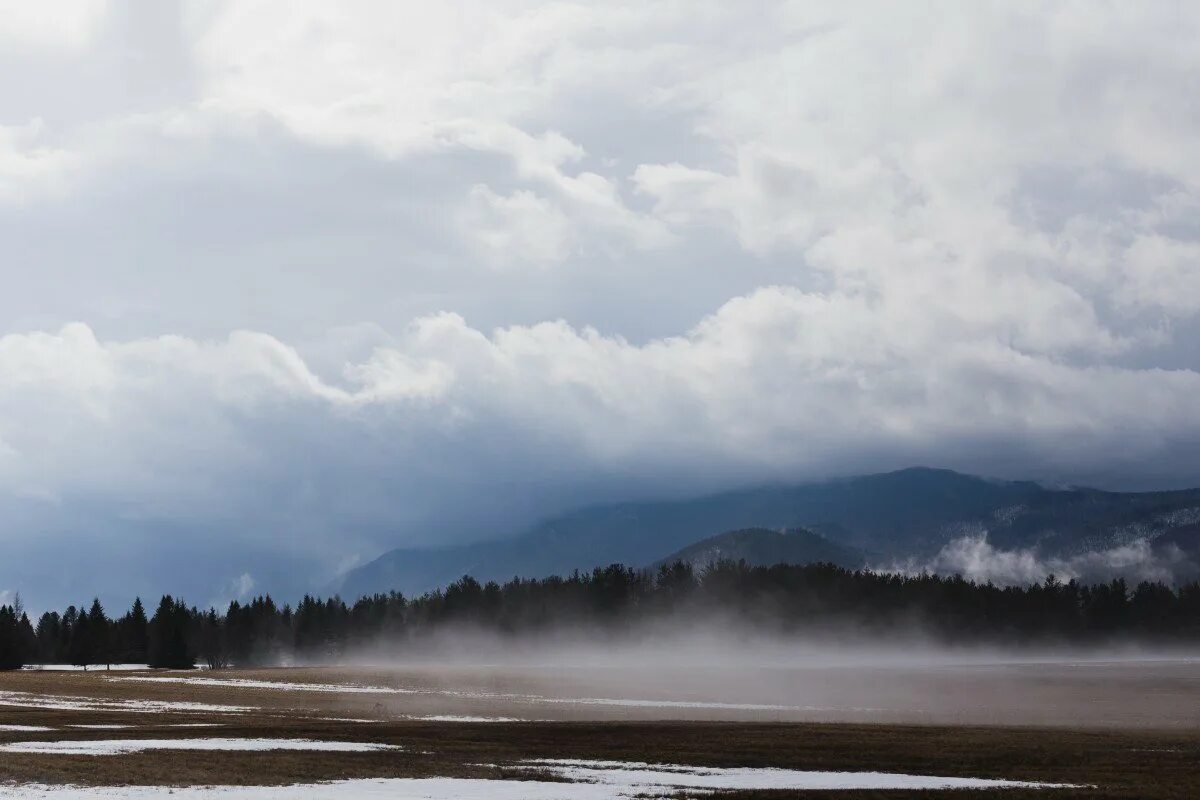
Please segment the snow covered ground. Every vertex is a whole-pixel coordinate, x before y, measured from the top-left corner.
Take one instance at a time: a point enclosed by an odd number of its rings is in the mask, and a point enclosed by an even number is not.
[[[81,729],[102,730],[130,729],[136,726],[124,724],[71,724],[66,727]]]
[[[0,691],[0,706],[72,711],[109,711],[139,713],[172,712],[189,713],[242,713],[259,710],[252,706],[223,705],[180,701],[160,701],[136,699],[124,700],[103,699],[91,697],[39,694],[17,691]]]
[[[478,723],[523,722],[531,721],[526,719],[507,717],[471,716],[469,715],[420,715],[416,716],[407,716],[404,718],[423,721],[446,722]]]
[[[706,793],[719,790],[821,790],[838,789],[895,790],[993,788],[1054,788],[1062,785],[1009,781],[864,772],[824,772],[744,768],[726,769],[595,761],[546,761],[529,762],[529,767],[547,771],[576,783],[448,778],[346,780],[279,787],[191,787],[174,789],[171,796],[179,800],[608,800],[612,798],[665,797],[684,789]],[[0,787],[0,798],[40,798],[44,800],[83,800],[89,798],[116,800],[144,800],[162,795],[162,787],[125,787],[95,788],[20,785]]]
[[[13,732],[42,732],[54,730],[54,728],[37,725],[9,724],[0,724],[0,731]]]
[[[564,705],[613,706],[619,707],[697,709],[748,711],[816,711],[827,710],[820,707],[777,704],[720,702],[716,701],[691,701],[633,698],[553,697],[534,694],[443,689],[387,687],[350,684],[309,683],[230,678],[217,678],[197,676],[137,676],[110,678],[114,682],[173,683],[200,686],[328,693],[414,695],[435,695],[469,700],[510,701]]]
[[[262,738],[232,738],[210,737],[189,739],[121,739],[82,741],[15,742],[0,744],[0,752],[32,754],[85,755],[116,755],[148,751],[167,750],[234,751],[277,751],[366,752],[403,749],[395,745],[302,739]]]
[[[575,781],[612,786],[621,791],[668,791],[681,789],[734,790],[904,789],[1031,788],[1049,788],[1051,784],[985,779],[926,776],[873,772],[800,771],[770,768],[714,768],[629,762],[542,759],[525,762],[530,768],[547,769],[559,776]]]
[[[137,671],[150,669],[147,664],[122,664],[100,665],[93,664],[86,667],[68,664],[41,664],[39,665],[27,665],[21,668],[26,671],[88,671],[92,672],[111,671]]]
[[[388,687],[366,686],[351,684],[336,684],[308,683],[232,678],[218,678],[183,676],[139,676],[135,677],[122,677],[109,679],[115,682],[177,683],[197,686],[206,686],[226,688],[239,688],[332,693],[369,694],[418,694],[418,690],[401,689]]]

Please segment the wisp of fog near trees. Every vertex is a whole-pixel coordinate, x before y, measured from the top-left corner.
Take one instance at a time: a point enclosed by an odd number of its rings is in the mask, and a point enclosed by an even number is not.
[[[350,606],[339,597],[324,599],[307,596],[294,608],[263,596],[244,604],[233,600],[224,614],[192,607],[168,594],[149,617],[139,598],[124,616],[110,619],[97,599],[85,610],[71,606],[64,613],[46,612],[33,624],[18,603],[0,607],[0,669],[43,663],[97,664],[142,663],[165,668],[219,667],[331,661],[365,649],[394,654],[414,651],[437,635],[469,630],[513,638],[575,629],[615,636],[652,622],[681,631],[734,622],[739,628],[784,636],[840,629],[873,636],[906,629],[956,643],[1104,644],[1122,641],[1179,645],[1200,643],[1200,582],[1173,587],[1153,581],[1130,586],[1122,579],[1091,585],[1054,579],[1023,586],[999,586],[953,577],[853,571],[830,564],[753,566],[723,560],[698,571],[681,561],[651,572],[617,564],[567,576],[482,583],[467,575],[443,589],[409,599],[397,592],[361,597]]]

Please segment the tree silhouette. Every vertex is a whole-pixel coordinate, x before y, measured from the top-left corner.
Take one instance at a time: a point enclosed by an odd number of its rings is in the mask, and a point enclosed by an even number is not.
[[[189,645],[189,630],[191,623],[191,613],[182,601],[177,601],[169,595],[164,595],[149,625],[148,664],[152,667],[175,669],[190,669],[195,667],[195,660]]]
[[[24,646],[21,633],[20,621],[13,606],[9,605],[0,606],[0,670],[9,670],[20,669],[24,664]]]
[[[92,633],[89,614],[85,613],[77,613],[74,617],[74,622],[71,627],[68,645],[69,663],[85,668],[94,662],[94,656],[93,649],[95,641]]]
[[[849,570],[830,564],[750,566],[743,562],[720,561],[699,569],[684,563],[669,564],[651,573],[616,564],[570,575],[482,584],[468,574],[444,588],[410,599],[397,592],[361,597],[350,607],[340,598],[304,597],[294,610],[265,596],[230,604],[224,614],[190,608],[183,601],[164,594],[149,623],[140,600],[116,623],[109,621],[97,600],[85,614],[74,608],[42,614],[35,628],[11,606],[0,607],[0,667],[11,669],[33,660],[90,665],[112,656],[174,670],[192,668],[198,656],[212,668],[336,659],[352,648],[382,648],[390,652],[465,626],[507,636],[587,626],[616,633],[644,622],[669,622],[673,628],[703,627],[718,618],[769,634],[786,635],[813,630],[851,629],[873,636],[914,629],[957,642],[1018,643],[1104,643],[1116,640],[1193,645],[1200,642],[1200,582],[1174,587],[1146,581],[1132,589],[1121,579],[1090,586],[1049,576],[1042,583],[1004,587],[967,581],[960,576],[904,575]]]
[[[93,602],[87,616],[87,622],[90,654],[93,662],[99,664],[103,663],[107,667],[111,667],[112,657],[112,636],[111,623],[105,614],[98,598],[94,598]]]
[[[133,664],[148,663],[148,622],[142,602],[138,596],[131,608],[117,623],[117,651],[124,662]]]

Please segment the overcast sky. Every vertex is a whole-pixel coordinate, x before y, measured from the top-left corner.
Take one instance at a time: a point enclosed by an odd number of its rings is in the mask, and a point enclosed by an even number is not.
[[[0,539],[0,589],[46,603],[183,588],[192,603],[216,602],[263,588],[311,588],[391,547],[490,537],[575,504],[932,464],[1000,476],[1130,487],[1200,485],[1200,6],[1182,3],[814,3],[646,2],[617,3],[78,0],[67,5],[0,0]]]

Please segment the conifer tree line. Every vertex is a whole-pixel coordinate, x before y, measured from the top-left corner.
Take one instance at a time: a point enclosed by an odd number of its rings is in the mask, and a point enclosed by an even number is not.
[[[481,583],[468,575],[442,589],[409,599],[397,592],[362,597],[350,606],[337,596],[324,600],[306,595],[294,609],[264,595],[244,604],[233,600],[223,614],[190,606],[168,594],[149,618],[139,598],[121,618],[109,618],[97,599],[88,606],[43,614],[34,626],[18,601],[0,608],[0,670],[29,664],[65,663],[83,666],[131,663],[182,670],[201,664],[214,668],[332,660],[361,648],[384,648],[401,653],[435,634],[468,628],[513,636],[589,626],[614,633],[644,622],[666,622],[680,629],[734,621],[742,628],[782,634],[848,629],[877,634],[914,629],[959,642],[1100,643],[1116,640],[1187,644],[1200,644],[1200,582],[1173,587],[1149,581],[1131,587],[1122,579],[1091,585],[1048,579],[1025,587],[999,586],[934,575],[911,576],[850,570],[829,564],[753,566],[723,560],[698,571],[683,562],[643,572],[618,564],[568,576]]]

